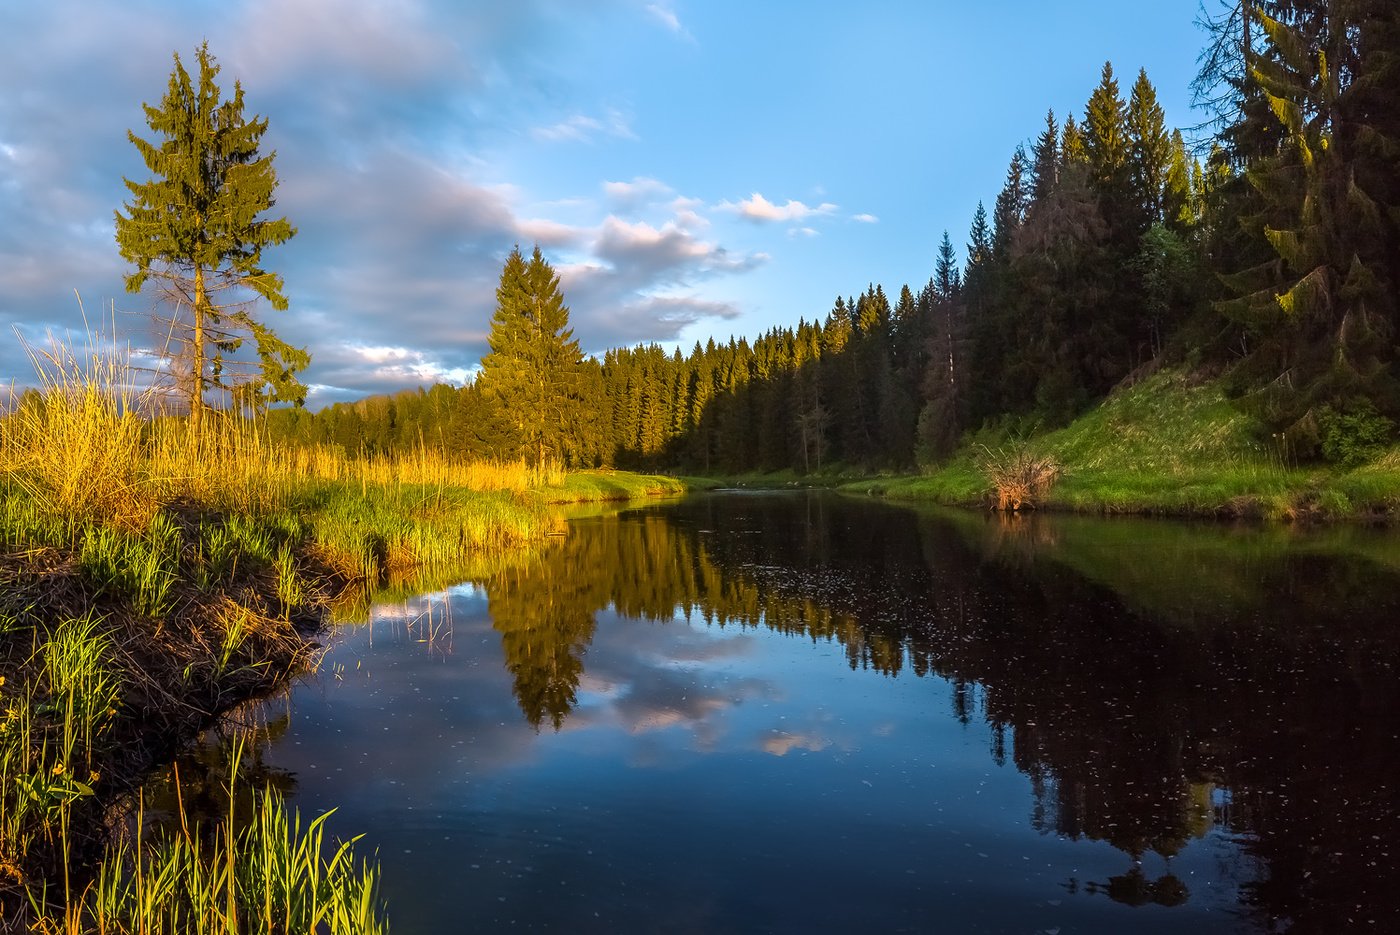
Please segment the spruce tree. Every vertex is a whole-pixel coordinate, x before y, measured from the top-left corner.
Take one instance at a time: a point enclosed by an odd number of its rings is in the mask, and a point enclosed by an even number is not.
[[[1044,201],[1053,190],[1057,181],[1060,163],[1059,134],[1053,110],[1048,110],[1046,117],[1046,126],[1031,150],[1031,176],[1030,191],[1032,204]]]
[[[935,263],[935,273],[933,281],[936,299],[940,301],[950,301],[956,298],[961,286],[960,275],[956,254],[947,231],[945,229],[940,243]]]
[[[1153,224],[1164,220],[1164,190],[1172,156],[1172,144],[1165,125],[1164,111],[1157,100],[1156,92],[1145,71],[1141,70],[1132,89],[1126,115],[1126,128],[1129,146],[1132,193],[1141,233]]]
[[[529,261],[525,260],[516,246],[505,261],[496,293],[497,304],[488,341],[491,351],[482,358],[478,386],[493,408],[493,416],[508,429],[520,451],[538,466],[562,455],[579,409],[579,371],[583,357],[568,325],[569,312],[559,288],[559,279],[536,246]]]
[[[275,204],[274,154],[259,155],[259,143],[268,126],[264,118],[245,119],[242,85],[235,81],[233,96],[225,101],[215,80],[220,70],[205,43],[197,50],[198,78],[193,80],[176,53],[168,88],[159,106],[143,105],[148,126],[160,137],[154,143],[127,132],[153,178],[143,182],[124,180],[133,200],[115,213],[115,232],[120,255],[137,268],[124,279],[128,292],[139,292],[150,277],[161,281],[174,307],[168,327],[176,346],[168,350],[188,401],[192,427],[199,432],[208,389],[222,386],[233,355],[249,335],[255,340],[259,372],[236,393],[241,402],[257,405],[267,401],[301,401],[306,393],[295,374],[310,362],[305,351],[286,344],[251,314],[251,301],[260,296],[279,311],[288,308],[281,277],[261,268],[262,249],[287,241],[296,232],[285,218],[258,219]]]
[[[967,270],[963,280],[970,283],[977,277],[977,271],[985,269],[991,259],[992,249],[991,234],[984,204],[979,200],[970,228],[967,249]]]
[[[1396,300],[1387,270],[1394,267],[1396,206],[1388,203],[1394,184],[1389,172],[1367,172],[1375,156],[1395,152],[1400,143],[1383,130],[1395,124],[1396,102],[1384,96],[1367,100],[1367,92],[1386,75],[1382,65],[1395,54],[1388,48],[1368,56],[1376,29],[1396,14],[1388,11],[1375,18],[1357,15],[1365,5],[1349,9],[1312,3],[1270,4],[1278,18],[1261,10],[1255,13],[1267,43],[1251,59],[1251,78],[1267,102],[1284,139],[1276,151],[1251,161],[1246,176],[1260,197],[1263,233],[1275,255],[1226,279],[1242,295],[1220,307],[1259,338],[1254,359],[1260,378],[1286,373],[1288,381],[1275,381],[1268,398],[1280,423],[1304,416],[1315,405],[1368,394],[1393,411],[1400,396],[1394,377]]]
[[[1088,158],[1083,133],[1072,114],[1066,117],[1062,130],[1060,147],[1061,163],[1061,169],[1072,165],[1087,164]]]
[[[1163,220],[1167,227],[1178,234],[1183,234],[1194,229],[1197,222],[1199,207],[1196,193],[1196,175],[1200,168],[1193,164],[1187,152],[1185,142],[1180,130],[1173,130],[1170,143],[1170,155],[1163,188]]]
[[[1009,256],[1013,236],[1023,221],[1028,200],[1028,182],[1029,164],[1024,148],[1018,144],[1009,165],[1005,184],[994,204],[992,240],[993,255],[1000,260]]]
[[[1084,142],[1093,177],[1103,188],[1110,189],[1122,186],[1129,155],[1126,121],[1126,109],[1110,62],[1106,62],[1102,70],[1100,83],[1093,92],[1087,105],[1084,126]]]

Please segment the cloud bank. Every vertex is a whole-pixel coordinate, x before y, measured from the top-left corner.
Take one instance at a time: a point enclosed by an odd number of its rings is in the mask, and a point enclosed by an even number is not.
[[[125,132],[151,137],[139,107],[164,93],[176,49],[188,65],[205,35],[223,69],[218,81],[227,95],[240,80],[248,112],[270,120],[262,149],[277,152],[278,206],[299,230],[295,239],[266,253],[265,265],[285,276],[290,312],[260,311],[284,338],[312,351],[312,405],[465,376],[484,352],[500,265],[513,245],[539,245],[561,273],[576,335],[589,352],[636,341],[674,339],[687,324],[736,315],[733,305],[704,297],[705,282],[754,270],[767,259],[704,236],[709,208],[650,175],[595,183],[591,190],[562,192],[573,207],[533,201],[490,156],[502,139],[537,147],[628,145],[638,136],[625,112],[602,103],[572,101],[552,87],[535,50],[542,38],[568,33],[568,19],[591,13],[542,0],[504,4],[413,0],[262,0],[223,8],[161,0],[112,5],[59,0],[7,6],[0,14],[0,81],[12,91],[0,97],[0,215],[12,221],[0,226],[0,326],[33,335],[83,329],[74,291],[93,309],[114,303],[120,328],[140,329],[155,300],[126,294],[113,235],[113,213],[129,198],[121,179],[148,177]],[[0,342],[0,377],[24,384],[30,368],[17,341]],[[678,34],[685,30],[668,3],[635,8]]]

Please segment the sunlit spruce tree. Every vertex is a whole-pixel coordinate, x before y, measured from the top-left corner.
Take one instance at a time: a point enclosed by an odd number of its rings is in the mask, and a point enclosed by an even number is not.
[[[160,282],[171,311],[165,329],[171,338],[166,349],[177,384],[187,398],[192,426],[199,429],[209,389],[227,388],[240,404],[257,406],[269,401],[303,401],[306,391],[295,375],[310,362],[306,351],[288,345],[251,315],[252,302],[261,297],[279,311],[288,308],[281,277],[261,268],[262,249],[287,241],[296,231],[285,218],[259,219],[275,203],[274,154],[259,155],[259,142],[267,128],[267,119],[245,118],[243,92],[237,81],[231,98],[225,101],[215,80],[220,69],[205,43],[197,50],[198,76],[193,79],[176,53],[168,88],[159,106],[143,105],[148,126],[157,136],[154,142],[127,133],[153,177],[143,182],[124,180],[133,198],[115,216],[115,234],[121,256],[137,268],[124,279],[129,292],[139,292],[151,277]],[[249,336],[255,341],[258,365],[254,373],[240,376],[232,356]]]
[[[484,397],[493,410],[491,416],[507,428],[520,453],[538,464],[563,456],[579,410],[579,381],[582,353],[568,326],[569,312],[560,290],[558,277],[536,246],[528,262],[515,247],[504,264],[496,293],[497,303],[489,339],[490,352],[483,357],[478,382]]]

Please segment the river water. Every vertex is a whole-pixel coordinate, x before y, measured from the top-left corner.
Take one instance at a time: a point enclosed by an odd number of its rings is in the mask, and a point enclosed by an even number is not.
[[[716,932],[1231,932],[1400,930],[1400,738],[1400,535],[1350,526],[1319,531],[914,510],[833,495],[724,493],[572,520],[566,534],[447,588],[375,605],[364,621],[337,629],[319,675],[255,713],[249,781],[279,786],[305,814],[338,807],[330,827],[378,851],[393,931]],[[187,805],[225,760],[219,736],[181,758]]]

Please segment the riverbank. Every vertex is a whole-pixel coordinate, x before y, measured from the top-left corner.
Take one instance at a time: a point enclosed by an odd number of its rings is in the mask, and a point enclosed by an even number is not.
[[[685,485],[672,479],[608,473],[574,475],[507,464],[460,464],[429,454],[369,463],[326,451],[273,448],[243,421],[222,422],[201,438],[189,438],[181,422],[144,422],[132,402],[91,376],[62,383],[0,422],[0,926],[28,924],[42,930],[135,929],[180,917],[180,931],[215,930],[268,895],[255,873],[289,861],[322,860],[307,824],[288,834],[280,799],[265,799],[253,824],[262,836],[211,849],[208,828],[132,845],[117,834],[146,775],[231,707],[280,687],[316,665],[318,632],[338,594],[364,592],[420,567],[440,567],[544,539],[561,523],[550,504],[681,493]],[[346,931],[380,931],[374,869],[351,856],[298,870],[309,882],[285,894],[290,919],[341,917]],[[165,873],[185,880],[197,862],[229,889],[209,906],[184,905],[178,888],[161,897],[141,888]],[[209,917],[191,928],[195,910]]]
[[[1368,456],[1354,465],[1299,458],[1297,441],[1269,431],[1217,382],[1196,382],[1181,372],[1163,372],[1115,394],[1065,428],[1014,441],[988,432],[964,445],[952,458],[927,474],[862,478],[839,486],[845,492],[948,505],[986,507],[997,503],[989,472],[1018,455],[1041,459],[1057,472],[1054,482],[1028,506],[1082,513],[1266,519],[1276,521],[1359,521],[1394,522],[1400,519],[1400,446],[1345,449],[1348,439],[1342,434],[1337,447]]]

